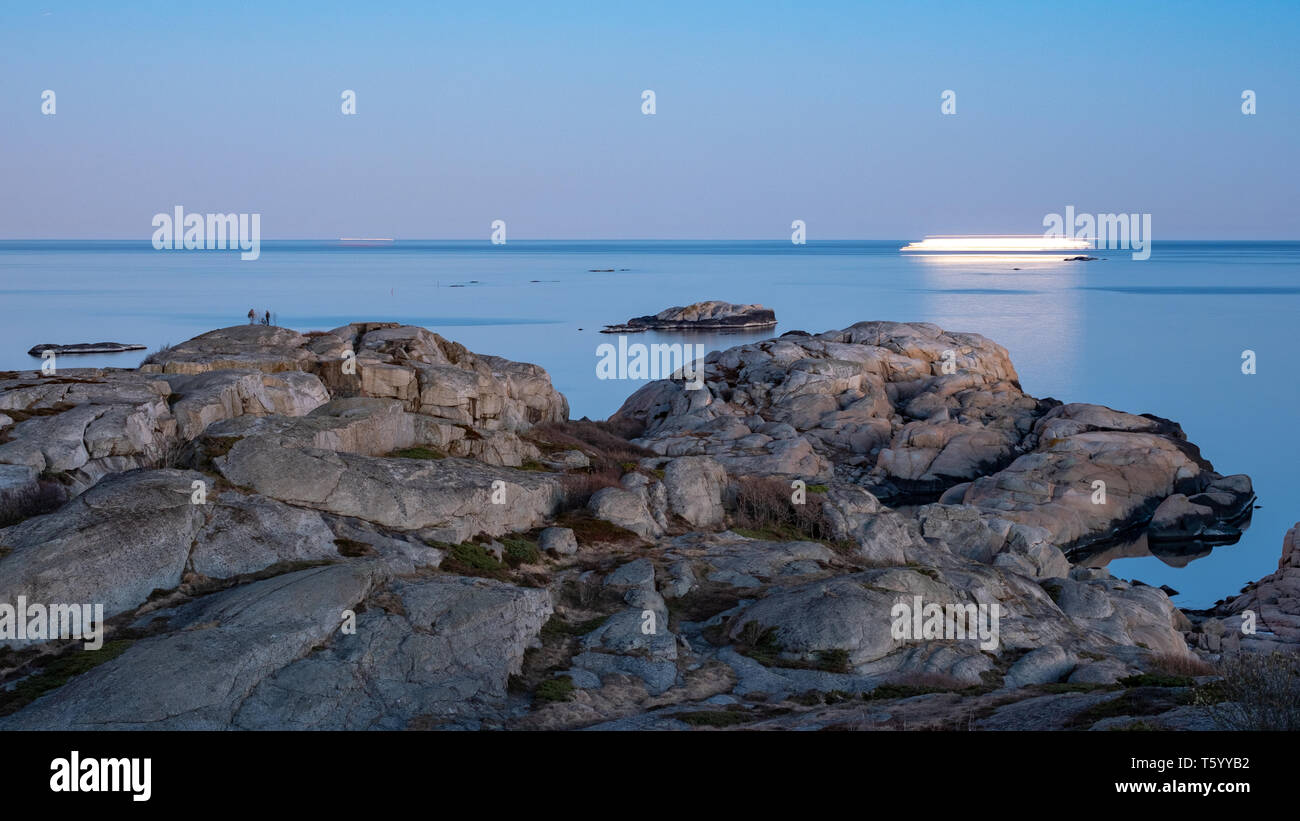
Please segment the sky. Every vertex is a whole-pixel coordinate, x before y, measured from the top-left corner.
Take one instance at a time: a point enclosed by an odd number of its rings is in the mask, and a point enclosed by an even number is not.
[[[1040,233],[1048,213],[1150,213],[1156,239],[1300,239],[1300,47],[1300,2],[1043,3],[693,2],[227,2],[79,2],[4,0],[0,5],[0,239],[149,239],[154,215],[181,206],[188,212],[259,213],[263,239],[366,237],[488,239],[492,220],[506,220],[509,239],[787,239],[797,218],[816,239],[913,239],[943,233]],[[1256,92],[1256,114],[1242,114],[1242,91]],[[356,115],[340,111],[345,89],[356,92]],[[655,91],[655,114],[642,114],[642,91]],[[42,114],[42,92],[55,91],[55,114]],[[945,90],[955,91],[956,114],[940,111]]]

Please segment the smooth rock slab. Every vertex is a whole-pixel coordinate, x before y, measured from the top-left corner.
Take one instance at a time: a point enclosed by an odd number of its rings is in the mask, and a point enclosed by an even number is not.
[[[556,477],[451,458],[438,460],[386,459],[308,448],[284,447],[271,438],[253,437],[237,442],[226,455],[214,459],[215,466],[228,481],[283,502],[362,519],[400,530],[435,530],[438,541],[461,542],[481,532],[494,536],[531,529],[555,512],[563,493]]]
[[[358,618],[356,634],[337,634],[328,646],[290,664],[263,680],[243,703],[233,722],[244,729],[403,729],[416,717],[435,723],[480,716],[503,705],[508,676],[521,668],[523,652],[553,611],[549,595],[544,589],[522,588],[490,580],[440,575],[430,579],[394,581],[386,592],[401,605],[371,606]]]
[[[722,493],[727,481],[726,471],[714,459],[704,456],[691,456],[673,459],[665,469],[663,483],[666,491],[669,510],[680,516],[694,529],[712,529],[721,527],[726,517],[722,502]]]
[[[39,516],[0,531],[0,546],[10,550],[0,561],[0,601],[15,602],[20,594],[33,603],[102,604],[107,618],[142,604],[155,589],[174,589],[180,582],[190,549],[205,521],[205,506],[191,504],[192,482],[207,479],[200,473],[175,470],[135,471],[111,477],[49,515]]]
[[[646,493],[642,490],[628,490],[620,488],[603,488],[591,496],[587,506],[592,515],[635,533],[644,538],[651,539],[663,534],[664,528],[656,520],[648,506]]]
[[[368,563],[351,563],[290,573],[206,597],[182,608],[168,624],[173,633],[139,640],[122,655],[87,672],[11,716],[0,719],[0,729],[181,729],[204,730],[228,729],[244,701],[265,678],[311,651],[339,628],[342,610],[354,608],[370,591],[380,566]]]
[[[189,566],[194,572],[213,578],[224,578],[258,571],[277,563],[338,559],[340,555],[333,532],[318,511],[295,508],[261,496],[246,496],[228,492],[211,502],[211,517],[195,540]]]

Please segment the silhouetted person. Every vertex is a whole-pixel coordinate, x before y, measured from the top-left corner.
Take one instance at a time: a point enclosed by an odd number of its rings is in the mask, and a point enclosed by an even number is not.
[[[256,320],[255,317],[255,313],[254,309],[250,308],[247,315],[250,324],[255,324]]]
[[[264,317],[263,324],[269,326],[271,319],[271,315],[269,310],[267,310]]]

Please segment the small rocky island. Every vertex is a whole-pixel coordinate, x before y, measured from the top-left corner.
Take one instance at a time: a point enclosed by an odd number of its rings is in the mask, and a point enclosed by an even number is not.
[[[773,310],[757,304],[740,305],[717,301],[704,301],[685,306],[671,307],[656,314],[633,318],[622,324],[605,326],[601,333],[635,333],[651,330],[696,331],[723,331],[758,330],[775,327],[777,321]]]
[[[816,335],[794,333],[709,354],[699,390],[666,379],[645,384],[606,422],[573,419],[542,367],[475,353],[422,327],[358,321],[323,333],[244,325],[214,331],[153,355],[143,368],[0,372],[0,601],[102,603],[107,624],[104,646],[0,635],[0,729],[1168,729],[1211,728],[1247,689],[1235,687],[1229,660],[1300,645],[1297,533],[1287,534],[1278,572],[1209,611],[1180,611],[1163,591],[1071,559],[1124,532],[1230,536],[1255,498],[1248,476],[1220,474],[1170,419],[1025,395],[1005,349],[985,337],[921,323],[866,322]],[[900,634],[893,626],[897,606],[923,601],[954,608],[1000,607],[1000,633],[990,647],[973,638]],[[1243,639],[1248,610],[1261,629]]]
[[[102,342],[98,343],[79,343],[67,345],[51,344],[40,344],[29,349],[28,354],[34,357],[40,357],[48,351],[58,355],[73,354],[93,354],[116,353],[138,350],[145,350],[146,346],[138,344],[127,344],[112,342]]]

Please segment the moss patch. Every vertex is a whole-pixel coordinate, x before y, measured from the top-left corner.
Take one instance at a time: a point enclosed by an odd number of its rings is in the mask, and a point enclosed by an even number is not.
[[[862,694],[863,700],[883,700],[902,699],[938,693],[957,693],[965,695],[977,695],[993,691],[993,687],[988,685],[973,685],[965,687],[949,687],[937,685],[881,684],[873,690]]]
[[[848,651],[843,649],[820,650],[816,655],[815,668],[826,672],[839,673],[847,673],[851,670]]]
[[[1175,676],[1160,674],[1143,673],[1118,679],[1118,683],[1126,688],[1141,687],[1189,687],[1195,683],[1191,677],[1183,676]]]
[[[1112,685],[1097,683],[1078,683],[1058,682],[1041,685],[1039,688],[1042,692],[1051,694],[1072,693],[1086,693],[1101,690],[1113,689]]]
[[[850,554],[857,549],[856,543],[851,540],[833,540],[818,537],[792,525],[786,524],[775,524],[757,528],[732,527],[731,531],[739,535],[756,540],[781,542],[800,541],[808,541],[820,543],[841,554]]]
[[[576,637],[585,635],[600,627],[609,617],[603,616],[584,621],[571,623],[556,613],[541,628],[540,635],[543,641],[554,640],[562,640],[569,637]]]
[[[8,715],[20,709],[43,695],[64,685],[71,679],[121,655],[133,644],[133,640],[124,639],[105,643],[99,650],[71,650],[44,663],[41,670],[19,681],[11,691],[0,691],[0,715]]]
[[[1068,721],[1067,727],[1074,729],[1086,729],[1102,719],[1120,716],[1129,716],[1140,717],[1157,715],[1189,702],[1191,698],[1189,694],[1156,687],[1137,687],[1125,691],[1117,698],[1105,701],[1087,708]]]
[[[1162,731],[1166,729],[1145,721],[1139,720],[1128,724],[1107,728],[1111,731],[1126,732],[1139,732]]]
[[[536,541],[522,537],[508,537],[501,540],[504,547],[504,560],[511,568],[515,568],[522,564],[535,564],[541,560],[541,554]]]
[[[434,545],[447,551],[440,568],[448,572],[463,575],[487,577],[502,580],[509,580],[509,574],[506,566],[500,562],[481,545],[470,543],[464,543],[455,545],[444,544]]]
[[[604,520],[594,517],[583,511],[570,511],[560,516],[557,521],[558,526],[572,528],[579,546],[591,546],[601,544],[617,545],[638,543],[642,540],[636,533]]]
[[[818,651],[813,660],[783,658],[784,648],[776,637],[776,628],[772,626],[763,631],[759,623],[750,621],[743,626],[737,651],[768,667],[776,667],[788,669],[805,669],[836,673],[846,673],[850,671],[848,650],[838,649]]]
[[[562,702],[571,700],[575,689],[572,680],[569,676],[559,676],[540,682],[534,692],[534,697],[537,702],[544,703]]]
[[[433,448],[423,447],[411,447],[392,451],[386,455],[390,458],[396,458],[437,460],[446,458],[446,454]]]
[[[681,712],[672,714],[668,717],[685,723],[694,727],[729,727],[751,722],[755,718],[739,710],[701,710],[703,711]]]

